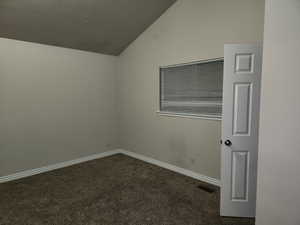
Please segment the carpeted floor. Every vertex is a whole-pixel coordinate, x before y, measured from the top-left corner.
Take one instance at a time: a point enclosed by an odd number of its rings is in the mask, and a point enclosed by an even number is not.
[[[213,186],[208,186],[217,191],[210,193],[198,188],[199,185],[206,185],[196,180],[138,160],[120,154],[58,170],[11,182],[0,185],[0,225],[217,225],[221,224],[228,225],[254,225],[254,219],[223,218],[219,217],[219,189]]]

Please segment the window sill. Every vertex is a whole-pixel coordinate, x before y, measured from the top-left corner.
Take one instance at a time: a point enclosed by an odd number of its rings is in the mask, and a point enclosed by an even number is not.
[[[157,111],[157,114],[161,115],[159,116],[176,117],[182,118],[199,119],[210,120],[221,121],[222,119],[222,117],[220,116],[215,116],[199,114],[189,114],[181,113],[169,112],[161,111]]]

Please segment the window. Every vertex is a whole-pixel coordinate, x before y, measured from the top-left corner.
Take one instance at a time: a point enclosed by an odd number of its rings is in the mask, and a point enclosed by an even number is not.
[[[188,115],[211,118],[221,118],[222,112],[223,76],[223,59],[215,59],[194,63],[163,67],[160,68],[160,112],[170,114]]]

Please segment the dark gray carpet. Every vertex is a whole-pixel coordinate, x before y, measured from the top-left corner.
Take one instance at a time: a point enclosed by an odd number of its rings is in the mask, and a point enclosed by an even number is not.
[[[223,218],[219,217],[219,192],[218,188],[204,184],[196,180],[120,154],[117,155],[46,173],[0,185],[0,225],[220,225],[254,225],[254,219]],[[209,193],[197,187],[200,185],[205,185],[217,191]]]

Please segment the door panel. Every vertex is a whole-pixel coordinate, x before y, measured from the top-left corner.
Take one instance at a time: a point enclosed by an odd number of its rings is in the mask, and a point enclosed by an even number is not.
[[[234,86],[234,105],[233,130],[233,134],[236,135],[250,135],[250,128],[249,124],[251,124],[251,115],[250,111],[251,107],[252,85],[251,83],[235,83]]]
[[[248,159],[249,152],[238,152],[236,151],[232,153],[232,200],[235,201],[247,201],[248,192],[247,188],[248,184],[248,175],[249,167],[248,169],[249,164]]]
[[[225,45],[224,70],[223,107],[222,132],[222,137],[223,141],[221,156],[222,160],[221,165],[221,178],[222,182],[221,193],[221,216],[255,217],[256,191],[257,161],[259,112],[261,71],[262,61],[262,46],[251,44],[232,44]]]

